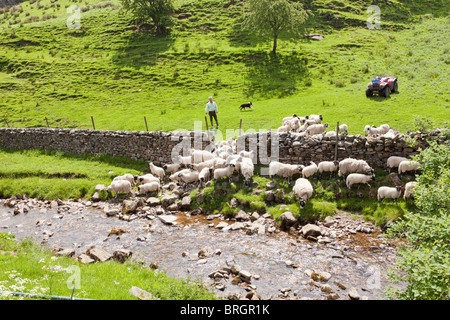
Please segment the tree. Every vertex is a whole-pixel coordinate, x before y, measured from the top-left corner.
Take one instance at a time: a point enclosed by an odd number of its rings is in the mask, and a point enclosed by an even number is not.
[[[293,2],[286,0],[248,0],[247,12],[243,24],[243,28],[247,30],[251,30],[261,35],[271,37],[273,40],[273,49],[272,51],[275,55],[277,48],[277,40],[282,32],[293,35],[298,35],[303,28],[303,25],[308,18],[308,14],[303,8],[301,3]]]
[[[167,28],[173,24],[173,20],[171,17],[175,10],[175,8],[173,4],[173,0],[121,0],[123,8],[125,12],[131,12],[134,17],[138,23],[142,23],[147,22],[151,17],[151,19],[155,25],[157,33],[162,34],[167,32]]]

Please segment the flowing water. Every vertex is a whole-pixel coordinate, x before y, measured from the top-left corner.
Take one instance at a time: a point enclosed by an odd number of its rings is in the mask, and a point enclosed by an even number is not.
[[[372,299],[384,299],[383,292],[387,282],[385,275],[387,268],[393,264],[395,257],[394,249],[390,248],[374,250],[372,235],[360,234],[356,235],[359,244],[370,243],[370,247],[347,245],[347,250],[343,251],[340,245],[324,245],[309,241],[303,240],[284,232],[261,235],[256,234],[248,235],[243,230],[224,231],[210,227],[219,221],[208,220],[203,216],[191,216],[179,212],[176,225],[167,225],[158,219],[139,218],[128,222],[114,217],[107,217],[102,210],[86,207],[68,211],[63,214],[53,210],[45,210],[31,209],[26,213],[14,215],[12,209],[0,205],[0,231],[15,234],[18,239],[31,236],[40,242],[47,238],[45,242],[49,247],[56,246],[76,249],[76,256],[85,252],[90,246],[99,245],[111,253],[115,250],[122,249],[131,250],[134,258],[138,258],[148,264],[154,263],[169,276],[197,279],[209,284],[214,282],[207,274],[227,266],[236,265],[256,276],[250,281],[262,299],[301,298],[299,297],[322,298],[327,294],[321,292],[319,283],[311,283],[311,279],[305,270],[328,271],[333,277],[327,282],[339,295],[339,299],[348,299],[347,288],[356,287],[360,295]],[[239,294],[245,296],[248,283],[232,284],[230,280],[224,279],[220,282],[226,286],[225,291],[214,289],[217,294],[225,297],[230,294]],[[203,259],[198,258],[198,252],[208,246],[215,253]],[[108,233],[115,228],[126,232],[119,235]],[[339,288],[337,282],[345,285],[346,289]]]

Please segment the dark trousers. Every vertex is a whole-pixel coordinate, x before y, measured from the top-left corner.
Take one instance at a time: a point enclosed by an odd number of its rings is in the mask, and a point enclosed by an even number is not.
[[[213,118],[215,119],[216,125],[217,127],[218,125],[217,115],[215,111],[209,111],[209,115],[212,128],[213,126]]]

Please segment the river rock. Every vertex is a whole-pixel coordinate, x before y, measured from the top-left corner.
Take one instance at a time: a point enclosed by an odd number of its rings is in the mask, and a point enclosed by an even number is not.
[[[129,295],[130,294],[140,299],[141,300],[155,300],[155,297],[150,293],[138,287],[133,286],[129,291]]]
[[[177,218],[177,217],[172,215],[158,215],[159,219],[164,223],[168,225],[172,225],[177,223],[175,222]]]
[[[304,226],[303,226],[301,230],[303,237],[307,238],[309,236],[315,237],[321,235],[321,228],[318,226],[314,224],[308,224]]]
[[[90,255],[84,254],[80,254],[77,259],[79,262],[83,264],[87,264],[95,262],[96,261],[89,256]]]
[[[113,252],[113,259],[122,263],[126,261],[125,260],[131,257],[132,253],[130,250],[122,249],[120,249]]]
[[[122,213],[125,214],[130,214],[135,212],[137,208],[139,203],[138,200],[124,200],[122,204]]]
[[[181,209],[184,210],[189,210],[190,208],[191,202],[191,198],[190,196],[186,196],[182,198],[181,205]]]
[[[235,217],[236,221],[249,221],[250,219],[250,215],[245,212],[246,211],[240,210],[236,215]]]
[[[330,273],[326,272],[312,272],[311,274],[311,278],[315,281],[327,282],[332,276]]]
[[[356,287],[350,287],[348,291],[348,295],[351,300],[359,300],[360,298],[360,296]]]
[[[214,227],[217,229],[222,229],[228,226],[228,223],[224,221],[220,222]]]
[[[110,259],[112,255],[110,254],[102,248],[98,246],[96,246],[89,248],[86,252],[86,254],[90,256],[92,258],[97,261],[101,261],[102,262],[106,261]]]
[[[167,207],[174,203],[178,198],[178,197],[179,196],[171,194],[173,195],[168,195],[164,196],[161,200],[161,203],[163,207]]]
[[[62,256],[73,257],[75,254],[75,249],[65,248],[66,249],[62,249],[55,253],[57,254],[54,255]]]
[[[297,221],[297,220],[292,213],[293,212],[288,211],[287,212],[283,212],[280,217],[281,219],[281,229],[286,230],[287,230],[291,227],[294,226]]]
[[[149,197],[146,202],[149,206],[153,207],[154,206],[160,205],[161,204],[161,200],[159,198],[153,197]]]

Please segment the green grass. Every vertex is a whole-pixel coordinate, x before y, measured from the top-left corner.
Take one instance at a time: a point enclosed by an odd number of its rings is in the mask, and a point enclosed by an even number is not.
[[[78,298],[102,300],[137,300],[139,299],[129,294],[130,287],[136,286],[151,293],[156,299],[169,300],[208,300],[217,299],[211,291],[199,282],[188,279],[176,279],[168,277],[164,272],[158,270],[158,272],[135,261],[128,260],[123,264],[113,261],[91,264],[81,264],[70,258],[53,256],[49,249],[41,247],[29,239],[18,241],[4,233],[0,233],[0,250],[8,252],[0,254],[0,291],[7,291],[70,297],[72,293],[72,286],[75,275],[79,276],[79,287],[74,292],[74,297]],[[8,254],[13,251],[15,255]]]
[[[127,158],[111,157],[104,155],[75,154],[56,151],[32,150],[24,150],[18,151],[14,150],[0,149],[0,197],[11,197],[18,193],[25,194],[30,197],[42,199],[73,199],[84,198],[89,199],[94,192],[95,186],[99,184],[109,185],[114,177],[125,173],[138,174],[148,171],[148,164],[144,161],[135,161]]]
[[[347,123],[351,134],[362,133],[364,125],[387,123],[403,132],[412,128],[414,116],[426,117],[439,123],[450,117],[448,89],[449,69],[449,48],[445,39],[449,38],[448,5],[443,1],[435,1],[430,5],[425,1],[393,1],[388,7],[380,4],[383,19],[381,30],[369,30],[365,27],[366,9],[372,1],[307,1],[306,6],[316,14],[307,26],[308,31],[325,33],[325,41],[294,40],[284,37],[279,41],[279,52],[276,57],[270,54],[271,43],[242,32],[239,28],[243,2],[226,2],[215,0],[177,1],[176,25],[168,36],[158,36],[153,33],[136,33],[130,17],[121,15],[119,2],[85,1],[81,3],[64,0],[53,4],[48,0],[41,0],[39,10],[36,3],[24,2],[16,16],[0,14],[1,39],[0,68],[0,86],[2,118],[14,127],[31,127],[46,126],[46,116],[51,127],[76,128],[90,128],[92,115],[97,129],[112,130],[145,130],[144,115],[151,130],[193,129],[195,121],[200,121],[205,130],[204,109],[208,96],[213,95],[218,104],[221,130],[238,128],[241,117],[244,130],[278,128],[284,116],[296,113],[301,115],[320,113],[328,123]],[[397,75],[401,92],[388,99],[364,97],[365,86],[373,76],[380,73]],[[81,30],[71,30],[66,27],[66,5],[77,4],[90,9],[81,13]],[[236,107],[247,101],[253,101],[255,110],[240,113]],[[29,16],[37,16],[41,21],[25,22]],[[44,14],[52,14],[56,17],[42,21]],[[334,17],[340,17],[339,23],[333,22]]]

